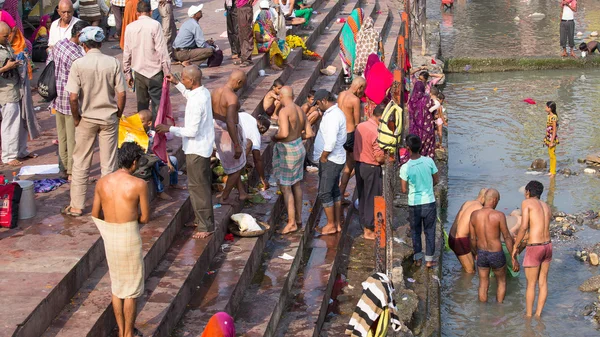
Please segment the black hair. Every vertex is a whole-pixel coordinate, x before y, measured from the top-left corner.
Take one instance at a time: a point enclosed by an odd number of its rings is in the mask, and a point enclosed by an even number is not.
[[[543,184],[540,182],[535,180],[531,180],[527,185],[526,184],[525,191],[529,192],[529,196],[531,197],[540,198],[543,192],[544,188]]]
[[[582,51],[587,51],[588,47],[587,49],[587,44],[584,42],[582,42],[579,46],[579,50]]]
[[[79,35],[84,28],[90,26],[90,25],[87,21],[83,20],[79,20],[73,25],[71,33],[73,38]]]
[[[316,92],[315,90],[310,90],[307,96],[309,98],[315,97],[314,96]]]
[[[120,168],[129,169],[133,166],[135,161],[137,161],[141,158],[144,153],[144,151],[140,145],[134,142],[125,142],[118,150],[117,154],[118,160],[118,167]]]
[[[378,117],[382,116],[383,113],[385,109],[385,105],[381,104],[378,104],[374,109],[372,115]]]
[[[547,107],[550,108],[550,109],[553,114],[557,115],[556,108],[556,103],[553,101],[548,101],[546,104]]]
[[[284,84],[282,80],[278,78],[279,79],[276,79],[273,83],[272,88],[279,87],[285,86],[284,85]]]
[[[409,149],[414,153],[419,153],[422,144],[421,141],[420,137],[414,134],[409,134],[406,138],[406,144]]]
[[[429,79],[430,75],[427,71],[424,71],[420,73],[419,77],[423,77],[426,81]]]
[[[432,86],[430,90],[430,94],[433,95],[438,96],[440,93],[439,89],[435,86]]]
[[[336,102],[337,100],[336,96],[333,93],[329,92],[329,94],[327,98],[325,99],[329,102]]]
[[[445,96],[441,91],[437,96],[439,100],[444,100],[445,98]]]
[[[263,116],[262,114],[257,117],[257,125],[259,129],[259,133],[261,130],[261,129],[265,131],[261,133],[267,132],[266,131],[269,130],[271,124],[271,120],[264,115]]]
[[[90,49],[91,49],[95,48],[100,49],[102,44],[101,42],[97,42],[92,40],[88,40],[88,41],[82,43],[85,45]]]
[[[149,2],[143,1],[139,1],[137,5],[137,12],[140,13],[148,13],[152,12],[151,6]]]

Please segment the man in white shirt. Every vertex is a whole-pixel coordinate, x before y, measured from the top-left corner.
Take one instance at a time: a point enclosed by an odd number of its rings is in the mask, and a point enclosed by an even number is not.
[[[327,224],[319,231],[323,235],[334,234],[341,231],[341,194],[339,186],[340,175],[346,160],[346,153],[343,147],[346,141],[346,119],[343,112],[336,103],[336,99],[328,90],[320,89],[315,93],[313,106],[317,105],[321,111],[324,111],[320,127],[315,140],[312,161],[319,164],[319,189],[318,194],[327,217]]]
[[[575,45],[574,40],[575,29],[574,14],[577,10],[577,0],[561,0],[562,12],[561,22],[560,27],[560,44],[562,49],[563,49],[561,57],[567,57],[567,40],[570,50],[570,56],[575,57],[574,48]]]
[[[192,237],[196,239],[208,238],[214,231],[214,219],[212,203],[212,172],[210,166],[210,158],[212,154],[215,137],[213,123],[213,117],[210,92],[201,84],[202,72],[197,66],[188,66],[183,69],[181,83],[172,74],[165,77],[174,84],[187,100],[184,123],[183,127],[168,126],[161,124],[156,126],[156,131],[160,133],[169,132],[175,136],[182,137],[182,148],[186,156],[186,160],[188,180],[188,188],[191,203],[195,216],[194,225],[197,226],[197,231]]]
[[[71,32],[73,25],[80,19],[73,17],[74,11],[73,3],[69,0],[61,0],[58,5],[58,13],[60,16],[60,18],[54,21],[51,25],[49,33],[48,46],[51,48],[58,42],[64,39],[70,39],[72,36]]]
[[[253,158],[255,168],[259,176],[260,181],[263,185],[261,190],[265,190],[269,188],[269,184],[265,177],[262,156],[260,151],[261,149],[261,135],[268,131],[271,123],[269,119],[262,115],[258,116],[258,120],[246,112],[239,112],[239,120],[246,142],[246,154],[247,158],[251,153]]]

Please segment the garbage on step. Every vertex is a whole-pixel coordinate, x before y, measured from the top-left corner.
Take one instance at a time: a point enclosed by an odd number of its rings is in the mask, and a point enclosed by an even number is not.
[[[331,76],[335,74],[337,70],[336,66],[330,65],[329,66],[325,68],[320,70],[321,73],[327,76]]]
[[[293,260],[294,258],[294,257],[286,253],[282,254],[284,255],[278,256],[278,257],[285,260]]]
[[[258,223],[254,217],[248,214],[244,213],[238,213],[231,216],[232,223],[230,223],[229,228],[230,232],[237,236],[246,237],[252,237],[259,236],[265,233],[270,227],[269,225],[263,222]]]

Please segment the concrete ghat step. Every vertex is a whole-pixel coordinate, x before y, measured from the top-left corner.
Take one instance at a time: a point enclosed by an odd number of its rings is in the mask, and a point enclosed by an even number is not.
[[[232,64],[228,64],[221,67],[209,68],[203,69],[203,84],[211,91],[222,86],[226,83],[230,73],[235,70],[239,69],[245,72],[247,77],[246,83],[244,87],[238,91],[238,95],[241,96],[248,90],[253,87],[254,83],[259,76],[259,70],[269,68],[269,61],[268,54],[259,54],[252,57],[254,63],[251,67],[241,68],[238,66]],[[324,14],[319,14],[313,21],[313,24],[317,22],[315,30],[311,31],[310,33],[308,42],[312,42],[322,31],[327,23],[326,20],[321,20],[319,16],[325,16]],[[316,0],[313,4],[313,8],[322,13],[325,7],[322,7],[324,0]]]
[[[83,284],[77,293],[52,322],[43,335],[48,336],[105,336],[115,325],[111,304],[110,280],[105,263],[103,261]],[[162,201],[154,206],[151,221],[140,228],[143,246],[145,269],[145,278],[155,268],[183,226],[193,216],[187,191],[174,191],[170,193],[174,200],[167,202]]]
[[[276,227],[282,228],[285,221],[278,220],[273,222],[271,232],[260,238],[242,238],[236,241],[230,253],[221,253],[211,264],[210,269],[216,272],[212,275],[205,278],[194,296],[172,336],[176,337],[191,336],[199,336],[212,315],[220,311],[225,311],[235,317],[239,311],[240,315],[245,309],[241,307],[241,303],[250,289],[248,288],[257,274],[262,274],[258,270],[261,266],[265,246],[271,247],[274,241],[286,240],[277,234],[270,240],[270,236],[275,232]],[[302,222],[311,226],[317,218],[314,214],[319,211],[318,205],[313,205],[317,191],[314,182],[318,178],[316,174],[310,173],[305,173],[305,186],[303,200]],[[283,199],[281,196],[279,214],[285,212],[283,205]],[[242,251],[234,254],[236,247],[240,247]],[[238,332],[244,332],[240,328],[236,328]],[[273,212],[272,220],[277,215]]]
[[[195,249],[182,249],[178,247],[192,247],[197,246],[196,240],[184,234],[166,255],[167,257],[149,277],[147,291],[142,301],[141,307],[136,322],[139,330],[146,336],[169,336],[184,312],[189,301],[195,297],[195,291],[209,270],[209,266],[221,252],[220,245],[211,248],[211,254],[207,254],[201,250]],[[251,214],[259,220],[269,223],[273,228],[276,224],[276,220],[281,212],[282,203],[275,193],[275,189],[271,188],[269,192],[274,196],[265,204],[257,204],[250,207],[244,207],[243,212]],[[256,245],[251,251],[247,258],[249,265],[254,261],[259,261],[262,250],[260,244],[264,247],[266,235],[260,238],[250,238]],[[218,218],[221,224],[222,232],[226,232],[226,226],[230,223],[229,218],[233,213],[233,209]],[[240,247],[248,244],[239,240],[234,246]],[[251,266],[247,272],[253,272]],[[249,280],[251,276],[245,276]]]

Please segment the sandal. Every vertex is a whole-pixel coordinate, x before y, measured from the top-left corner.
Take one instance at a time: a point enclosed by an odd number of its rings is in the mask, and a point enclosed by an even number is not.
[[[61,214],[68,215],[74,217],[80,217],[84,214],[81,212],[82,213],[73,212],[71,211],[72,207],[70,205],[66,205],[61,211]]]
[[[248,60],[249,61],[245,61],[240,64],[241,69],[242,68],[245,68],[253,65],[254,63],[252,61]]]
[[[236,65],[241,65],[243,63],[239,58],[235,58],[237,59],[234,59],[233,64]]]

